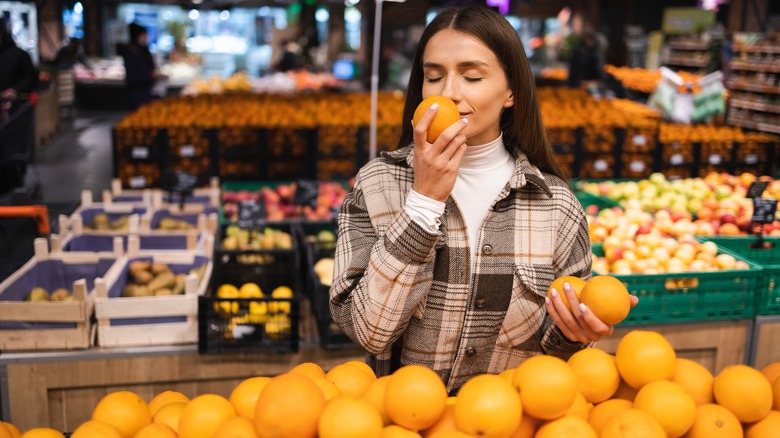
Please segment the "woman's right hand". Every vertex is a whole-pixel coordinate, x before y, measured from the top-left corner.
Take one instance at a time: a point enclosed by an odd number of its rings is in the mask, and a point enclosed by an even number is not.
[[[414,183],[413,188],[417,193],[444,203],[451,193],[454,186],[461,160],[466,150],[466,136],[460,133],[466,126],[468,121],[463,119],[454,123],[442,132],[433,144],[427,142],[427,130],[436,113],[439,105],[433,104],[422,116],[413,130],[413,137],[415,146],[414,155]]]

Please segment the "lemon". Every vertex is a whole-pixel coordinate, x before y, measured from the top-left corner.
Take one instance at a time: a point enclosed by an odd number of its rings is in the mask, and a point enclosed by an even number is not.
[[[255,283],[250,282],[242,285],[238,293],[240,298],[261,298],[263,295],[261,288]]]

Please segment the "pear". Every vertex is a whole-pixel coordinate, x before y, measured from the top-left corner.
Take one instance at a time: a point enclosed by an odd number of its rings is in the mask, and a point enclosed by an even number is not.
[[[34,287],[29,293],[25,299],[25,301],[38,302],[45,301],[49,301],[50,299],[49,293],[44,288],[40,287]]]
[[[51,293],[49,297],[51,301],[64,301],[70,296],[71,296],[68,290],[64,288],[58,288]]]

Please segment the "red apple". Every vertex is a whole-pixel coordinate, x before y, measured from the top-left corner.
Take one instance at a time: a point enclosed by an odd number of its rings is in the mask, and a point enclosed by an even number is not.
[[[730,213],[724,213],[720,218],[721,223],[724,224],[730,223],[731,224],[736,224],[737,219],[735,215]]]

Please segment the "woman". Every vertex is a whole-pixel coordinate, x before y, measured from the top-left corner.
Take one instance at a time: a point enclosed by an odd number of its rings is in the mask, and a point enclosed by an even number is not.
[[[131,109],[135,110],[142,105],[149,103],[152,99],[152,90],[156,80],[161,78],[156,72],[154,60],[148,48],[148,32],[146,28],[135,23],[131,23],[128,27],[130,35],[130,42],[127,46],[123,54],[124,65],[126,72],[125,84]]]
[[[579,303],[573,291],[565,291],[575,310],[568,312],[557,290],[552,300],[545,301],[546,291],[554,279],[567,274],[587,279],[591,276],[591,252],[585,215],[566,180],[565,173],[554,158],[542,124],[530,68],[516,32],[500,14],[475,5],[446,10],[437,16],[424,31],[414,58],[403,116],[408,121],[423,98],[439,94],[454,100],[463,119],[450,126],[431,144],[426,141],[426,131],[437,109],[431,107],[415,126],[404,125],[397,150],[369,162],[357,175],[354,187],[341,207],[335,270],[330,302],[333,318],[349,337],[369,352],[368,361],[378,375],[387,375],[400,366],[413,363],[433,368],[453,393],[471,377],[485,372],[496,373],[516,366],[529,357],[542,353],[566,357],[613,331]]]

